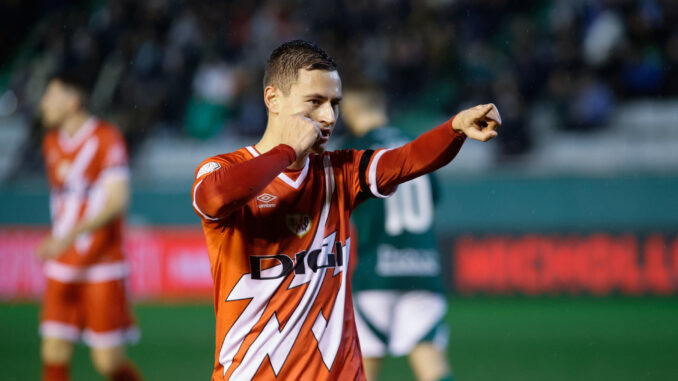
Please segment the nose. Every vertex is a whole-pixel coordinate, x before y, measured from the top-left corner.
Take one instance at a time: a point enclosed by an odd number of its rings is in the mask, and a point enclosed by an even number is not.
[[[325,102],[318,111],[319,111],[318,118],[318,122],[325,126],[330,126],[336,124],[336,113],[334,108],[330,102]]]

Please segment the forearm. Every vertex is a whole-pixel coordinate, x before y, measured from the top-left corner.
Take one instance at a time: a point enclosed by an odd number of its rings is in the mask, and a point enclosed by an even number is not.
[[[381,194],[390,193],[397,185],[438,169],[452,161],[462,147],[466,137],[454,131],[452,127],[453,118],[428,131],[412,141],[398,148],[386,151],[381,156],[377,164],[375,180]]]
[[[73,235],[76,236],[94,231],[103,227],[119,216],[123,214],[127,207],[127,201],[121,201],[122,202],[108,203],[102,211],[93,217],[82,221],[75,226],[72,232]]]
[[[208,175],[196,186],[194,199],[196,207],[203,213],[212,218],[221,218],[242,207],[259,193],[283,171],[296,160],[296,153],[291,147],[281,144],[264,154],[250,160],[218,169]]]
[[[129,204],[130,194],[129,183],[127,179],[110,179],[108,180],[102,180],[107,197],[104,208],[100,212],[93,216],[82,221],[75,226],[71,234],[74,236],[91,232],[103,227],[125,212]]]

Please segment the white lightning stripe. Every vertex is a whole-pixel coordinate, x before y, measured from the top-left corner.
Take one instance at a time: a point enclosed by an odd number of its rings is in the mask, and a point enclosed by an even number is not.
[[[325,201],[319,219],[317,228],[310,249],[306,252],[309,253],[314,249],[321,249],[322,251],[318,257],[319,258],[324,258],[327,252],[327,250],[332,251],[332,247],[326,247],[333,245],[334,240],[328,241],[324,239],[324,232],[326,223],[328,218],[331,205],[331,201],[335,187],[334,175],[331,162],[328,155],[323,156],[323,163],[325,175],[325,184],[326,190]],[[311,271],[306,271],[306,274],[295,274],[289,288],[293,288],[310,281],[310,277],[315,274]],[[324,241],[328,242],[328,245],[323,245]]]
[[[219,354],[219,362],[223,365],[225,375],[246,336],[248,335],[254,326],[260,319],[270,298],[285,278],[269,279],[265,281],[251,279],[251,274],[245,274],[232,290],[225,301],[231,301],[247,299],[251,299],[250,302],[242,313],[229,330],[225,338]],[[278,265],[262,271],[262,277],[268,277],[281,272],[282,265]]]
[[[271,317],[257,338],[248,349],[247,353],[243,359],[241,366],[236,369],[232,375],[233,380],[248,380],[252,378],[267,355],[269,356],[274,372],[278,374],[284,364],[317,297],[323,281],[326,271],[319,271],[310,281],[298,306],[293,312],[281,332],[276,314]]]
[[[331,369],[341,342],[343,328],[346,293],[347,271],[342,271],[341,282],[340,288],[335,298],[334,304],[330,316],[329,321],[326,321],[322,313],[319,313],[312,327],[312,331],[318,343],[318,347],[324,362],[328,370]],[[344,259],[343,268],[349,268],[350,238],[347,238],[346,245],[341,248],[342,252],[336,255],[342,255]]]
[[[93,217],[103,210],[109,198],[106,188],[104,187],[101,175],[90,187],[87,197],[87,202],[84,213],[84,217],[88,219]],[[75,246],[78,253],[85,254],[90,248],[94,238],[90,232],[79,235],[75,241]]]
[[[377,166],[380,159],[383,154],[391,149],[384,149],[379,151],[375,154],[369,167],[369,177],[368,177],[370,189],[373,195],[379,198],[387,198],[392,195],[395,191],[388,195],[382,195],[378,190],[377,182],[376,178]]]
[[[326,191],[325,196],[325,202],[319,219],[318,228],[315,234],[312,246],[315,247],[321,246],[324,239],[325,229],[331,206],[331,202],[335,188],[334,174],[331,161],[328,154],[323,157],[323,163],[325,175],[325,187]]]
[[[86,170],[96,154],[99,142],[97,138],[89,140],[80,150],[69,168],[64,182],[65,194],[59,194],[59,210],[53,224],[52,234],[56,237],[63,237],[71,231],[79,219],[80,212],[87,188],[87,181],[84,174]]]
[[[308,271],[303,275],[294,275],[293,283],[298,279],[308,283],[307,287],[298,306],[292,313],[281,332],[277,315],[273,315],[248,349],[241,363],[232,374],[231,379],[251,379],[268,354],[274,371],[277,375],[283,366],[318,295],[327,271]],[[248,284],[247,280],[251,278],[251,274],[247,274],[238,283],[235,288],[252,299],[241,316],[228,333],[224,341],[220,355],[220,362],[224,367],[225,376],[242,342],[263,313],[268,302],[283,278],[272,280],[261,280]],[[316,229],[313,241],[307,252],[317,249],[321,250],[320,256],[325,257],[332,248],[336,233],[332,233],[328,237],[324,236],[335,187],[333,171],[329,157],[325,155],[324,159],[325,181],[325,200]],[[246,323],[245,315],[250,316],[252,323]],[[237,324],[239,333],[231,334]]]

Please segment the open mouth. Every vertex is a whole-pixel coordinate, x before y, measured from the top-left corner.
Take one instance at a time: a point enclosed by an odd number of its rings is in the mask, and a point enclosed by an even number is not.
[[[331,130],[327,129],[328,130],[322,129],[321,128],[319,139],[324,142],[328,141],[331,135]]]

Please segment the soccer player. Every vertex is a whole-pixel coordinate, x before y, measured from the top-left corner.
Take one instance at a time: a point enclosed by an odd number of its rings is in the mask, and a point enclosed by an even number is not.
[[[192,191],[194,209],[201,219],[206,239],[215,289],[216,345],[213,380],[365,380],[362,358],[355,325],[348,268],[350,247],[349,218],[352,210],[367,198],[388,196],[402,183],[437,169],[450,162],[460,149],[466,136],[484,141],[495,137],[498,123],[486,116],[493,106],[482,105],[466,110],[407,144],[396,149],[324,151],[337,120],[342,91],[340,78],[334,60],[316,45],[298,40],[283,44],[274,50],[268,60],[264,78],[264,101],[268,110],[267,128],[258,143],[232,152],[208,158],[198,166]]]
[[[52,220],[51,234],[37,247],[37,255],[44,260],[44,269],[47,280],[40,325],[43,380],[53,381],[70,379],[69,365],[75,343],[81,338],[91,349],[91,359],[96,370],[109,380],[141,380],[140,374],[125,355],[125,343],[138,338],[139,332],[134,323],[128,303],[125,284],[128,268],[122,252],[122,220],[129,198],[129,175],[125,142],[117,128],[89,114],[86,107],[88,85],[78,73],[65,71],[54,76],[49,82],[40,104],[43,123],[47,130],[42,147],[51,194],[50,204]]]
[[[446,309],[440,259],[433,231],[434,203],[436,196],[436,183],[432,174],[426,174],[399,185],[398,189],[390,198],[366,200],[352,215],[356,234],[353,234],[353,248],[358,258],[352,282],[357,329],[364,361],[367,381],[376,381],[382,359],[388,354],[395,356],[408,355],[414,373],[419,381],[451,380],[450,368],[444,352],[448,333],[443,321]],[[352,137],[345,142],[345,146],[360,149],[395,148],[410,141],[398,128],[385,126],[388,122],[385,97],[378,89],[367,87],[359,87],[345,91],[341,107],[343,120]]]

